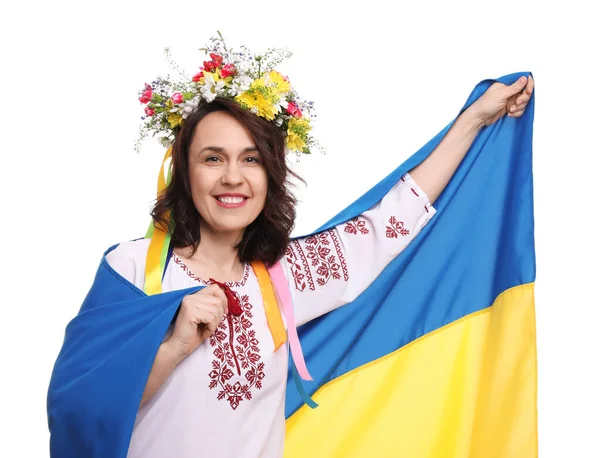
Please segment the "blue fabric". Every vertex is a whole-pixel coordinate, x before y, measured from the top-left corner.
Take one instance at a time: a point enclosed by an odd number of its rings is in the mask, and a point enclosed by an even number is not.
[[[48,391],[47,405],[51,456],[59,458],[125,457],[139,404],[156,352],[184,296],[200,290],[203,286],[149,296],[116,273],[103,257],[92,286],[77,315],[67,326],[63,346],[57,358]],[[117,246],[106,250],[105,256]]]
[[[402,255],[395,259],[365,292],[352,303],[300,328],[300,336],[309,369],[315,380],[305,384],[311,394],[329,380],[398,348],[423,334],[492,303],[496,294],[505,288],[534,280],[533,235],[528,225],[532,218],[531,147],[533,97],[522,119],[505,118],[483,130],[445,191],[436,203],[438,213]],[[99,265],[93,284],[77,315],[67,326],[64,341],[53,371],[48,392],[47,405],[51,456],[57,458],[126,457],[138,407],[157,350],[184,296],[199,290],[202,286],[149,296],[125,280],[109,266],[105,257],[114,247],[107,250]],[[404,174],[428,156],[453,123],[359,199],[316,231],[324,230],[357,216],[378,202]],[[286,418],[303,403],[291,380],[294,373],[290,371],[286,396]],[[480,96],[494,80],[486,80],[477,85],[461,112]],[[511,84],[525,72],[499,78],[502,83]],[[522,253],[519,264],[512,263],[514,256],[506,249]]]

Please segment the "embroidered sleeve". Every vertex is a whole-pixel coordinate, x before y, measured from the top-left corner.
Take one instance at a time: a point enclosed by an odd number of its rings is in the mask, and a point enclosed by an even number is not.
[[[361,294],[389,263],[409,245],[436,212],[426,196],[409,174],[405,174],[402,178],[378,204],[359,216],[329,230],[304,238],[294,240],[287,248],[284,259],[284,269],[288,277],[296,312],[296,322],[300,325],[352,301]]]

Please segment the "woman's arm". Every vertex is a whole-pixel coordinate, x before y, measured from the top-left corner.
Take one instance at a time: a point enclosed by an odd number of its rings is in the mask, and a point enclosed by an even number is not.
[[[175,352],[171,350],[170,346],[167,342],[163,342],[160,346],[155,358],[153,365],[146,384],[140,405],[141,408],[158,390],[170,376],[180,361]]]
[[[409,172],[412,177],[419,186],[430,198],[431,203],[435,202],[448,183],[473,143],[483,124],[474,114],[471,107],[458,117],[456,121],[439,144],[427,158]]]
[[[429,202],[428,197],[408,174],[404,175],[378,203],[357,217],[314,235],[293,240],[288,247],[282,262],[289,282],[296,313],[296,324],[301,325],[352,301],[362,293],[394,258],[398,256],[417,236],[435,214],[436,210]]]
[[[510,86],[499,83],[495,83],[474,103],[460,115],[440,143],[424,161],[409,172],[415,181],[429,197],[432,204],[439,197],[465,156],[482,127],[491,125],[506,114],[510,117],[520,117],[524,112],[533,91],[534,83],[530,75],[528,79],[523,77]]]

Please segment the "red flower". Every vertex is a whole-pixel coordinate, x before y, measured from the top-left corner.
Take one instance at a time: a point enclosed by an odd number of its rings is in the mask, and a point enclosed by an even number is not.
[[[176,92],[172,95],[171,99],[175,104],[179,104],[183,102],[183,97],[181,93],[180,92]]]
[[[302,116],[302,112],[294,102],[288,102],[287,112],[291,115],[297,118],[303,117]]]
[[[212,53],[210,53],[210,56],[213,62],[217,68],[221,66],[223,62],[223,60],[222,56]]]
[[[154,109],[147,106],[144,111],[147,116],[154,116],[152,115],[156,112],[155,111]]]
[[[216,67],[215,63],[211,61],[206,61],[202,64],[204,64],[204,66],[203,70],[210,72],[214,71]]]
[[[224,78],[235,75],[237,71],[233,64],[230,63],[225,65],[221,68],[221,76]]]
[[[151,86],[147,84],[145,84],[145,89],[139,99],[141,103],[148,103],[152,99],[152,95],[153,95]]]
[[[202,71],[200,71],[200,72],[193,76],[192,81],[197,82],[204,76]]]

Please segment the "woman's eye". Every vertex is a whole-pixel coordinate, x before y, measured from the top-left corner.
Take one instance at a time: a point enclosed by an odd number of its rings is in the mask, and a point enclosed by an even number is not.
[[[208,156],[206,159],[207,162],[216,162],[220,159],[216,156]]]
[[[259,158],[251,156],[245,159],[246,162],[256,163],[260,163]]]

